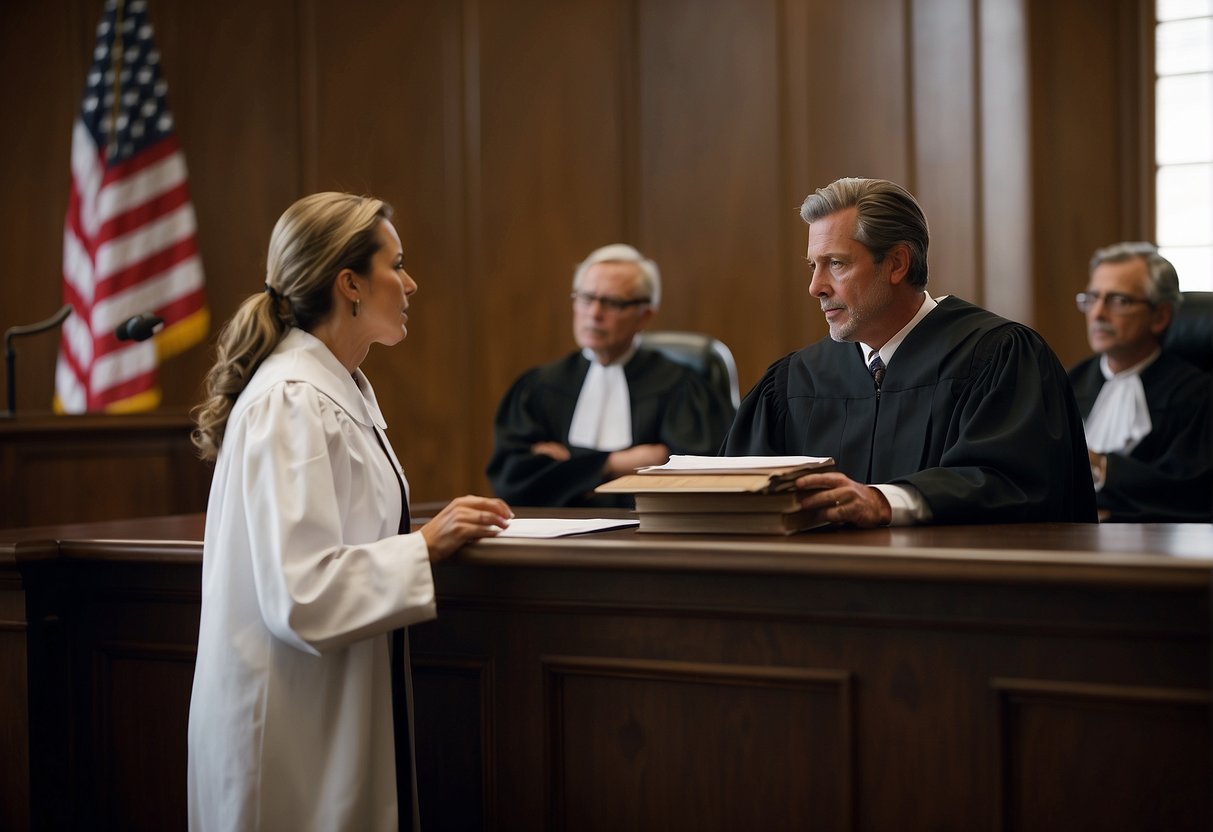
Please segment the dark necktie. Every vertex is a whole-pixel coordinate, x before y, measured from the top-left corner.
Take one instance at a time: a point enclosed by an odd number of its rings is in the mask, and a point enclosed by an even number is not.
[[[409,717],[409,694],[405,668],[408,660],[407,631],[404,627],[391,632],[390,667],[392,694],[393,727],[396,769],[396,782],[399,828],[412,830],[413,826],[413,805],[412,748]],[[401,493],[402,507],[398,533],[407,534],[412,528],[406,492],[400,474],[396,472]],[[395,465],[377,428],[373,428],[377,439],[395,473]]]
[[[877,389],[879,390],[886,372],[885,365],[877,351],[873,355],[869,363],[868,368],[874,380]]]

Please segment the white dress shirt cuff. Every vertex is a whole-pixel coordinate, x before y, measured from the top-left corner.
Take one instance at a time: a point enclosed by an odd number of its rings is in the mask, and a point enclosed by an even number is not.
[[[886,498],[891,506],[892,512],[890,526],[906,526],[929,522],[933,516],[929,506],[919,492],[911,486],[904,485],[879,484],[871,486],[881,492]]]

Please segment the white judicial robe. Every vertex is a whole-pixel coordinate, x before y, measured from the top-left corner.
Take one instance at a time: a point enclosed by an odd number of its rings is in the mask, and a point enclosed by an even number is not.
[[[380,448],[374,431],[386,426],[369,383],[359,370],[353,377],[317,338],[294,328],[259,368],[232,410],[212,481],[205,532],[201,623],[189,722],[189,820],[193,830],[393,830],[398,829],[389,654],[390,630],[435,617],[435,596],[426,543],[420,534],[397,535],[402,506],[396,458]]]

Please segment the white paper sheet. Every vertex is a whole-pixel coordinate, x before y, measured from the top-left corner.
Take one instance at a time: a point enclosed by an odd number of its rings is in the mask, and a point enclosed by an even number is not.
[[[611,519],[593,518],[585,519],[555,518],[516,518],[510,521],[510,525],[499,533],[498,537],[529,538],[551,538],[639,526],[639,519]]]
[[[765,469],[797,466],[825,462],[830,458],[803,456],[746,456],[724,457],[689,455],[673,455],[664,465],[641,467],[638,472],[645,472],[750,469]]]

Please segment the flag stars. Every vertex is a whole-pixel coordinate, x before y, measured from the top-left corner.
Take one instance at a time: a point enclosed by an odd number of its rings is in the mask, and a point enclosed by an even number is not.
[[[89,69],[84,97],[79,115],[111,161],[140,152],[145,145],[155,142],[173,130],[174,124],[166,109],[167,84],[158,76],[160,55],[152,39],[155,30],[147,18],[145,0],[125,0],[122,22],[118,24],[112,12],[98,27],[97,59]],[[116,68],[111,60],[119,55],[121,59]]]

